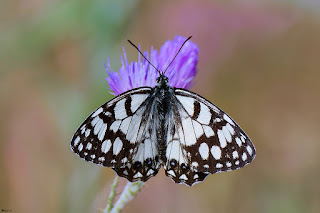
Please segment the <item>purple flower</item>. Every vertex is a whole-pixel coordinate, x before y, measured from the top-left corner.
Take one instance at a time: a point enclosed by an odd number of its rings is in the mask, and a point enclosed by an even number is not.
[[[132,89],[144,86],[154,87],[156,84],[156,79],[159,75],[159,73],[139,54],[138,62],[133,62],[129,65],[126,55],[125,50],[123,47],[124,59],[121,55],[122,66],[119,70],[119,72],[112,71],[110,67],[110,63],[108,59],[108,66],[105,65],[107,71],[110,77],[106,78],[108,82],[111,90],[117,95]],[[195,76],[197,72],[196,68],[198,57],[198,46],[189,40],[183,47],[173,62],[167,70],[165,74],[169,79],[169,85],[172,87],[184,88],[186,89],[190,88],[192,84],[192,80]],[[150,57],[148,52],[144,52],[144,54],[153,65],[161,71],[164,71],[170,63],[186,38],[177,35],[174,40],[166,41],[159,51],[155,50],[151,46]]]

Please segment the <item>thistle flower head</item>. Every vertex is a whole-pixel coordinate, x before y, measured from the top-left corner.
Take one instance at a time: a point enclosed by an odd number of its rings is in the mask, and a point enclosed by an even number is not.
[[[131,89],[145,86],[154,87],[156,84],[156,78],[160,75],[140,54],[137,62],[129,63],[126,56],[125,50],[123,47],[123,57],[121,57],[122,66],[119,70],[119,72],[112,71],[110,67],[110,63],[108,59],[108,66],[105,66],[109,76],[106,80],[108,81],[110,88],[116,96]],[[192,80],[195,76],[197,72],[196,68],[198,57],[198,46],[189,40],[183,47],[180,52],[167,70],[165,74],[169,79],[169,85],[172,87],[184,88],[186,89],[190,88],[192,84]],[[180,48],[182,43],[187,39],[181,36],[176,36],[173,41],[166,41],[159,51],[155,50],[151,46],[150,56],[148,52],[144,52],[144,56],[156,67],[161,71],[165,71]]]

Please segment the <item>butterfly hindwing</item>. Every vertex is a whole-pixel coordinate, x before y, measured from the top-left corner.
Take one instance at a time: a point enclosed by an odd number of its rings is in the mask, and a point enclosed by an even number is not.
[[[183,124],[185,117],[182,117],[181,112],[185,112],[176,100],[172,100],[172,106],[171,110],[166,119],[168,120],[167,146],[166,149],[166,161],[163,166],[165,170],[166,175],[170,177],[174,182],[179,183],[184,183],[188,185],[192,185],[197,182],[203,181],[209,173],[199,172],[190,165],[190,161],[187,156],[186,150],[184,148],[185,141],[188,140],[188,135],[190,130],[183,128]]]
[[[255,156],[255,149],[249,138],[237,124],[223,111],[205,99],[198,95],[189,91],[181,89],[175,89],[172,110],[173,115],[169,116],[172,131],[168,131],[168,139],[172,138],[167,147],[167,161],[166,174],[178,183],[184,183],[188,185],[192,185],[196,182],[202,181],[209,173],[214,173],[239,169],[252,161]],[[175,132],[173,137],[170,132]]]
[[[71,141],[71,149],[84,160],[112,168],[117,172],[119,176],[125,177],[130,180],[146,180],[150,177],[155,175],[159,169],[159,162],[156,161],[157,156],[156,149],[152,145],[150,137],[147,136],[153,121],[148,118],[150,107],[148,107],[150,95],[152,88],[146,87],[136,89],[131,90],[118,96],[104,104],[91,114],[81,125],[75,133]],[[148,162],[148,171],[138,169]]]
[[[160,168],[159,155],[157,143],[157,138],[156,134],[155,123],[156,119],[153,118],[153,112],[152,114],[153,106],[153,100],[150,96],[151,100],[148,100],[144,106],[140,107],[135,114],[137,120],[141,119],[140,125],[139,127],[139,122],[134,122],[133,124],[138,129],[137,134],[133,133],[129,128],[126,134],[133,134],[137,135],[135,139],[137,144],[134,154],[129,163],[122,167],[113,168],[119,176],[125,177],[130,181],[138,181],[136,180],[144,181],[148,180],[150,177],[155,176],[158,172]]]

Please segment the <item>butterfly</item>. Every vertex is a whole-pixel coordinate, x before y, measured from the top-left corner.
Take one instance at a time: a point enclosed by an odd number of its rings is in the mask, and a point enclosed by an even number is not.
[[[170,87],[168,83],[169,79],[165,76],[165,72],[159,72],[156,87],[141,87],[130,90],[119,95],[102,105],[85,120],[76,131],[71,140],[71,150],[84,160],[107,167],[111,167],[119,176],[127,179],[132,182],[137,181],[146,181],[157,174],[161,166],[165,170],[165,174],[177,183],[183,183],[190,186],[202,181],[210,174],[239,169],[251,162],[255,158],[256,150],[250,139],[234,120],[218,107],[199,95],[185,89]],[[189,37],[182,45],[176,56],[183,46],[191,37]],[[143,55],[137,47],[129,41],[139,52]]]

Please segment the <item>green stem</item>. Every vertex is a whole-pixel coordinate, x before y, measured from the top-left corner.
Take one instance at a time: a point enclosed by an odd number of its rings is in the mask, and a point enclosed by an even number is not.
[[[112,185],[111,186],[111,191],[108,198],[107,203],[107,205],[105,209],[104,208],[104,213],[108,213],[112,210],[114,206],[113,207],[114,200],[116,196],[116,191],[118,184],[119,180],[119,176],[116,176]]]
[[[120,197],[114,206],[110,213],[118,213],[122,211],[122,210],[126,205],[126,204],[134,198],[142,188],[144,184],[140,181],[136,182],[133,183],[129,182],[128,182]]]
[[[108,198],[106,208],[102,211],[105,213],[117,213],[121,212],[128,202],[132,200],[138,193],[142,188],[144,184],[140,181],[132,183],[128,181],[121,195],[115,204],[114,203],[115,198],[117,194],[116,193],[117,188],[119,180],[119,176],[116,176],[112,185],[111,186],[111,191]]]

